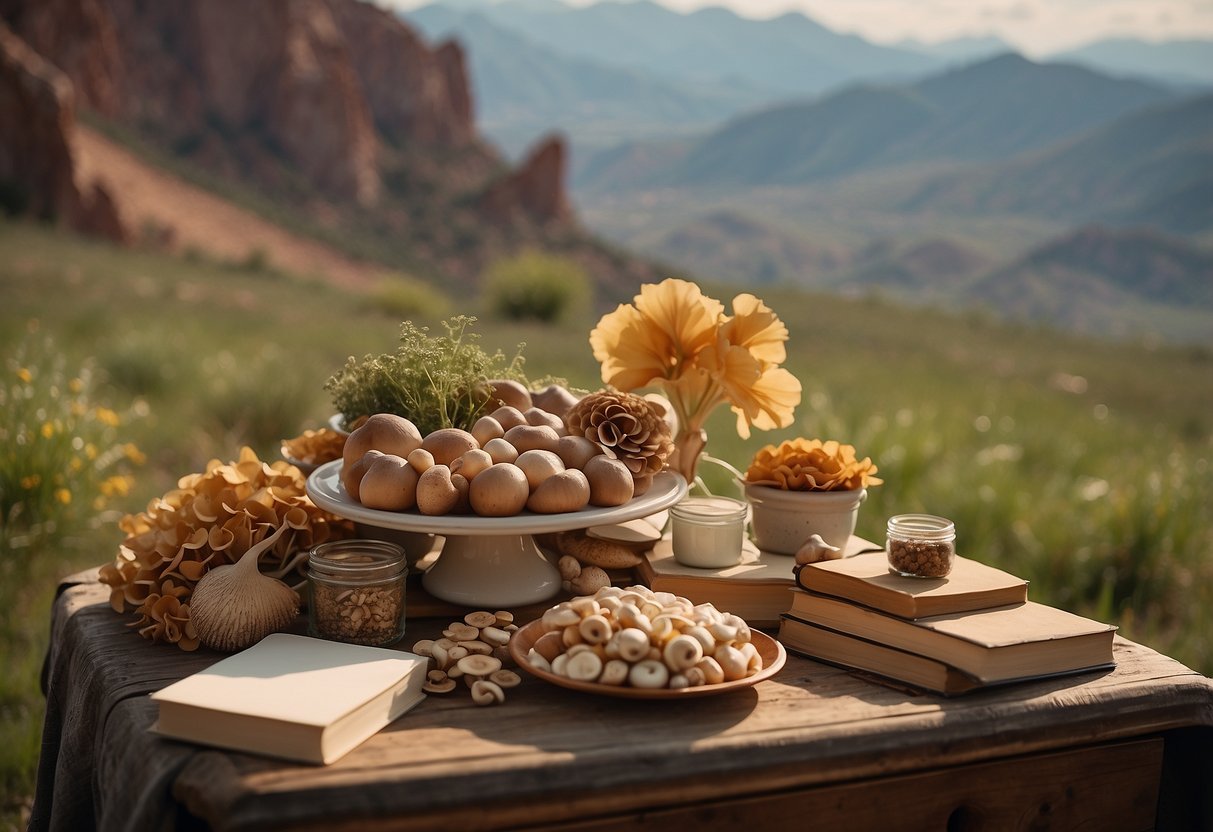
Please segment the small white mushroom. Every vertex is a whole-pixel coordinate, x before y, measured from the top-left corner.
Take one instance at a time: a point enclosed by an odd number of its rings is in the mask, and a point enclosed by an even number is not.
[[[690,687],[690,682],[687,676],[681,673],[677,673],[670,676],[668,683],[668,687],[671,689],[682,689]]]
[[[472,654],[459,659],[457,666],[462,673],[473,676],[485,677],[494,672],[501,669],[501,662],[492,656]]]
[[[431,657],[431,650],[434,644],[434,641],[429,639],[425,639],[415,642],[412,648],[412,652],[420,656],[427,657]]]
[[[544,628],[548,630],[562,629],[565,627],[577,624],[582,619],[580,614],[567,605],[558,605],[545,611],[542,617]]]
[[[521,677],[515,671],[504,669],[500,669],[489,674],[488,680],[496,684],[503,689],[508,689],[518,686],[521,682]]]
[[[551,660],[551,672],[557,675],[563,676],[567,676],[567,671],[566,667],[570,657],[566,653],[562,653]]]
[[[436,642],[431,646],[431,656],[438,669],[445,670],[449,667],[450,661],[447,649]]]
[[[612,626],[605,616],[599,614],[595,614],[582,619],[578,626],[579,633],[585,642],[592,645],[604,644],[612,636]]]
[[[494,626],[489,626],[479,630],[479,639],[495,647],[504,646],[510,641],[510,633]]]
[[[613,637],[621,658],[629,662],[639,662],[648,655],[650,648],[650,643],[648,635],[638,628],[625,628]]]
[[[628,676],[630,684],[634,687],[650,689],[665,688],[669,678],[669,671],[661,661],[646,659],[635,664],[631,668]]]
[[[705,657],[713,654],[716,648],[717,644],[716,640],[706,628],[700,625],[696,625],[685,631],[685,634],[693,638],[698,641]]]
[[[441,694],[449,693],[455,689],[456,685],[455,679],[445,678],[444,680],[437,682],[426,681],[422,686],[422,690],[428,693]]]
[[[721,645],[716,651],[713,657],[718,663],[723,672],[725,681],[734,681],[746,677],[748,665],[748,660],[738,649],[729,645]]]
[[[620,659],[611,659],[604,664],[602,672],[597,681],[601,684],[615,686],[623,685],[627,680],[629,673],[630,667],[628,663]]]
[[[528,651],[527,657],[527,661],[532,667],[541,671],[552,672],[552,668],[549,660],[533,648]]]
[[[569,657],[565,667],[568,678],[579,681],[596,681],[602,672],[603,663],[600,657],[592,651],[588,650]]]
[[[564,629],[562,633],[562,643],[567,648],[574,646],[583,642],[584,640],[580,632],[579,626],[569,626]]]
[[[718,684],[724,681],[724,673],[719,663],[712,657],[706,657],[696,664],[696,669],[702,673],[707,684]]]
[[[484,706],[502,703],[505,698],[504,692],[500,686],[493,682],[485,680],[479,680],[474,682],[471,688],[471,697],[476,704]]]
[[[706,684],[706,677],[702,669],[697,666],[686,669],[683,673],[688,683],[688,687],[697,687]]]
[[[469,655],[469,651],[461,644],[458,644],[448,651],[448,660],[456,662]]]
[[[459,644],[470,653],[481,655],[489,655],[493,653],[493,646],[478,640],[473,641],[463,642]]]
[[[471,627],[482,628],[496,625],[497,619],[495,613],[484,611],[475,611],[467,613],[464,617],[464,623]]]
[[[677,635],[666,644],[663,653],[663,660],[672,671],[681,672],[697,664],[703,657],[702,647],[696,639],[688,635]]]

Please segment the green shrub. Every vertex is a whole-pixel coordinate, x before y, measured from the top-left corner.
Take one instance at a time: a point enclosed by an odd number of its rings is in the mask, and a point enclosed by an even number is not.
[[[439,291],[425,283],[404,275],[397,274],[384,277],[375,288],[370,299],[370,308],[400,320],[412,318],[437,319],[447,314],[450,306],[448,298]]]
[[[545,323],[553,323],[570,318],[585,309],[589,298],[589,281],[583,269],[573,260],[536,251],[528,251],[496,263],[490,268],[485,283],[485,292],[491,311],[499,317],[514,321],[533,320]]]

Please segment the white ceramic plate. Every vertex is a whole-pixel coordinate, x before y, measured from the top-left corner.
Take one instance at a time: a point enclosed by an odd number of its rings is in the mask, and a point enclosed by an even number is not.
[[[307,493],[317,506],[339,516],[375,527],[447,535],[515,535],[538,534],[616,523],[649,515],[667,508],[681,500],[687,493],[686,481],[679,475],[668,471],[657,474],[650,489],[643,495],[615,508],[591,508],[576,512],[547,515],[525,512],[511,517],[483,517],[475,515],[426,516],[415,511],[397,512],[368,509],[349,497],[340,482],[341,459],[319,466],[308,478],[306,485]]]
[[[674,689],[649,689],[624,686],[613,686],[575,680],[533,667],[527,660],[527,654],[537,638],[544,633],[541,619],[531,622],[513,634],[509,646],[510,652],[518,666],[535,676],[557,685],[575,690],[619,698],[646,699],[672,699],[708,696],[750,687],[775,675],[785,665],[787,656],[783,645],[761,631],[752,630],[751,639],[763,659],[764,668],[752,677],[711,685]]]

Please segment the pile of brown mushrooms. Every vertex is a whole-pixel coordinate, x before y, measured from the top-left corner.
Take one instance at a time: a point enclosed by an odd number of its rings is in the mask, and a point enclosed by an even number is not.
[[[592,410],[597,396],[613,418],[605,442],[570,433],[562,416],[532,405],[524,411],[507,403],[479,419],[470,431],[447,427],[423,436],[409,419],[390,414],[374,414],[348,437],[343,450],[342,485],[351,498],[372,509],[400,512],[414,510],[430,516],[473,513],[485,517],[509,517],[526,510],[543,514],[574,512],[585,508],[622,506],[650,485],[654,468],[659,470],[672,447],[666,434],[651,437],[653,424],[663,421],[655,406],[638,397],[620,404],[620,394],[592,394],[577,404],[577,414]],[[631,419],[627,407],[644,408],[643,419]],[[616,427],[617,422],[635,426],[632,436]]]
[[[413,652],[431,660],[423,690],[429,693],[444,694],[452,692],[457,686],[457,680],[462,678],[470,690],[473,701],[480,706],[504,703],[505,691],[520,684],[521,679],[517,673],[502,666],[510,660],[507,643],[518,628],[513,622],[513,614],[507,611],[476,611],[466,614],[463,620],[450,623],[439,640],[420,640],[413,645]]]

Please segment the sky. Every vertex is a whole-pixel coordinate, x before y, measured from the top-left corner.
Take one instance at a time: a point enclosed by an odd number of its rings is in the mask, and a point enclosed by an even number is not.
[[[878,43],[892,43],[909,37],[933,43],[961,36],[996,34],[1030,55],[1041,56],[1105,37],[1128,36],[1150,40],[1198,38],[1213,39],[1213,0],[656,0],[669,7],[685,12],[705,6],[727,6],[743,16],[762,18],[775,16],[790,10],[800,11],[837,31],[853,32]],[[429,0],[386,0],[393,5],[404,8],[421,5]],[[577,5],[588,5],[596,0],[564,0]]]

